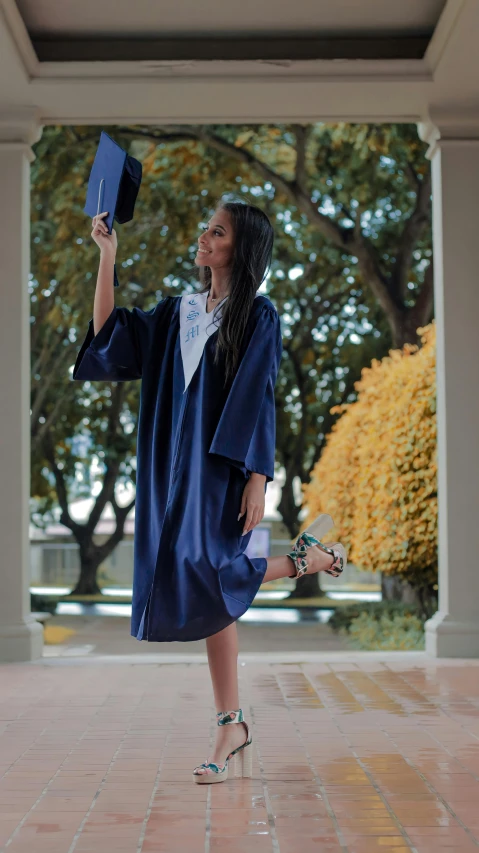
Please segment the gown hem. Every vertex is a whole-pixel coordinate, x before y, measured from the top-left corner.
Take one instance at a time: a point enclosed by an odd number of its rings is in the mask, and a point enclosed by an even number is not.
[[[203,633],[184,639],[180,637],[175,637],[171,639],[149,639],[146,637],[139,637],[132,629],[129,634],[140,642],[155,642],[159,643],[168,642],[185,642],[183,643],[198,641],[209,637],[228,627],[244,615],[251,606],[264,580],[267,568],[267,557],[253,558],[255,564],[260,563],[258,567],[259,581],[255,585],[254,591],[247,603],[227,593],[221,593],[224,597],[230,599],[241,606],[241,612],[234,616],[228,616],[228,619],[218,628],[212,632],[207,634]]]

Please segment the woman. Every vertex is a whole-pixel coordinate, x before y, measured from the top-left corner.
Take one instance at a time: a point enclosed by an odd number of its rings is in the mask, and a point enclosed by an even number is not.
[[[199,239],[195,263],[200,269],[201,290],[181,296],[167,296],[149,311],[114,306],[113,271],[117,246],[116,231],[109,235],[102,214],[94,217],[92,235],[101,252],[92,319],[74,367],[74,380],[142,380],[137,445],[137,477],[131,634],[141,641],[195,640],[205,638],[217,712],[217,739],[211,758],[193,770],[193,780],[199,784],[226,780],[229,760],[234,755],[236,775],[251,775],[251,736],[239,705],[237,673],[238,642],[235,621],[247,610],[263,581],[324,571],[338,577],[347,561],[344,549],[338,542],[329,547],[316,539],[332,526],[332,518],[322,515],[298,538],[290,554],[268,558],[250,558],[244,553],[254,527],[263,519],[266,486],[274,477],[275,429],[274,389],[282,351],[279,316],[270,299],[257,292],[271,263],[274,232],[267,216],[256,206],[239,203],[220,203]]]

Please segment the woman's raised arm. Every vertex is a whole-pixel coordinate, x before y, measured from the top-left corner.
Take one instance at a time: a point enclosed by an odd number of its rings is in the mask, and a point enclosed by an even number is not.
[[[109,212],[104,212],[94,217],[92,221],[92,231],[91,236],[100,248],[100,259],[94,300],[93,317],[93,329],[96,336],[110,315],[114,307],[114,269],[117,247],[117,235],[113,228],[111,236],[103,219]]]

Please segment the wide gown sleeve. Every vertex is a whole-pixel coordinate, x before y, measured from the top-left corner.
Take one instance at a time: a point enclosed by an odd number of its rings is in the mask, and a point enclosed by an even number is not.
[[[210,453],[219,455],[241,470],[247,477],[252,471],[266,475],[266,484],[274,479],[276,427],[275,399],[274,390],[282,353],[282,345],[279,315],[274,306],[266,305],[262,308],[230,388],[209,449]]]
[[[94,336],[93,317],[89,322],[87,333],[75,363],[73,373],[73,380],[89,380],[122,381],[141,378],[152,331],[157,315],[169,301],[167,296],[152,309],[146,312],[137,307],[131,309],[115,306],[98,333]]]

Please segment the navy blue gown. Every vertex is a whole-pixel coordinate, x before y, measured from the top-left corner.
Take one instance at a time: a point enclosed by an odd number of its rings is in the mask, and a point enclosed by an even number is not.
[[[238,619],[249,608],[263,580],[267,565],[266,558],[250,558],[244,553],[252,533],[242,535],[246,515],[238,519],[243,491],[251,471],[266,475],[266,484],[273,479],[276,431],[274,388],[283,347],[278,311],[266,296],[256,295],[240,349],[240,361],[234,377],[223,389],[225,360],[222,352],[216,366],[213,361],[217,329],[207,340],[198,366],[186,389],[180,345],[179,310],[182,296],[166,296],[150,311],[115,306],[99,333],[94,337],[92,318],[74,367],[73,380],[122,381],[142,378],[137,439],[137,471],[131,635],[145,641],[193,641],[213,635]]]

